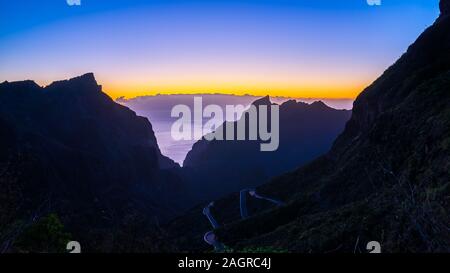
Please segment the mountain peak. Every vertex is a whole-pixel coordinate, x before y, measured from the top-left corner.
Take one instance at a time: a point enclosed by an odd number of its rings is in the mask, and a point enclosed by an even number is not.
[[[441,15],[449,15],[450,13],[450,0],[440,0],[440,4],[439,5],[441,13]]]
[[[17,81],[11,82],[5,81],[2,83],[0,83],[0,88],[7,88],[11,89],[11,88],[19,90],[30,89],[30,90],[39,89],[41,88],[37,83],[31,80],[25,80],[23,81]]]
[[[47,88],[51,89],[55,88],[66,87],[64,88],[70,87],[77,88],[75,89],[82,90],[94,90],[101,91],[101,86],[99,86],[97,82],[93,73],[87,73],[80,76],[72,78],[68,80],[56,81],[49,85]]]
[[[324,108],[330,108],[322,101],[316,101],[312,103],[311,106],[314,107],[323,109]]]
[[[97,83],[95,78],[94,73],[90,72],[85,74],[84,74],[80,76],[75,77],[70,79],[70,81],[74,80],[91,81],[95,81],[93,82]]]
[[[285,107],[288,106],[295,106],[299,103],[295,100],[292,99],[288,100],[284,102],[283,102],[281,106]]]
[[[81,83],[87,85],[94,86],[98,86],[97,82],[93,73],[89,72],[91,73],[87,73],[80,76],[69,79],[68,82],[73,83]]]
[[[271,105],[272,103],[269,96],[268,95],[264,97],[257,100],[252,103],[252,104],[256,106],[263,105]]]

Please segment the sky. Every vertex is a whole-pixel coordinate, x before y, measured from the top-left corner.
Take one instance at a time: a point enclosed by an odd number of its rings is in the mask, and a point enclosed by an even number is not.
[[[90,72],[94,72],[104,91],[114,98],[161,94],[223,93],[315,98],[354,98],[400,56],[425,28],[431,25],[439,14],[438,0],[381,0],[381,6],[369,6],[365,0],[177,0],[81,0],[81,5],[67,5],[66,0],[14,1],[0,0],[0,82],[31,79],[42,85]]]

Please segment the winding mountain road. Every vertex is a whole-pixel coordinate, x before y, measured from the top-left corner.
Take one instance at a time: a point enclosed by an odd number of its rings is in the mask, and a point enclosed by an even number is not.
[[[206,243],[214,247],[215,251],[219,252],[224,250],[224,245],[219,241],[218,241],[217,237],[213,231],[206,232],[203,238]],[[207,218],[214,229],[216,229],[220,227],[220,226],[213,216],[212,216],[210,208],[214,206],[214,202],[210,202],[203,210],[203,213]]]
[[[247,202],[247,194],[255,198],[268,201],[275,204],[277,206],[283,206],[285,203],[281,201],[261,195],[257,193],[255,189],[244,189],[240,191],[240,210],[241,218],[245,219],[249,217],[248,213]],[[203,238],[206,243],[214,247],[215,251],[224,251],[224,245],[219,241],[213,230],[205,233]],[[207,218],[214,229],[216,229],[220,227],[219,223],[214,218],[211,213],[211,209],[214,205],[214,202],[210,202],[203,210],[203,213]]]
[[[247,202],[247,193],[251,196],[255,198],[268,201],[275,204],[277,206],[283,206],[285,203],[281,201],[271,198],[257,194],[255,189],[244,189],[240,191],[240,207],[241,219],[245,219],[249,217],[248,213]]]
[[[214,206],[214,202],[210,202],[203,210],[203,213],[208,219],[214,229],[216,229],[220,227],[220,226],[216,220],[214,218],[211,213],[210,208]]]
[[[273,203],[278,206],[282,206],[286,204],[285,203],[281,201],[271,198],[270,198],[257,194],[255,190],[250,190],[249,193],[249,195],[255,198],[265,200]]]

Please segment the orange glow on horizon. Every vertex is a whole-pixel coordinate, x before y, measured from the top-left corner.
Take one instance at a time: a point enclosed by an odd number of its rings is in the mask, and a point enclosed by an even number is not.
[[[199,85],[185,86],[169,85],[150,87],[145,85],[133,84],[102,84],[104,92],[114,99],[121,97],[128,99],[143,96],[165,95],[184,94],[215,94],[213,93],[236,95],[240,96],[244,95],[263,96],[298,98],[344,99],[355,99],[370,83],[362,83],[350,85],[316,86],[286,86],[280,85],[274,86],[268,85],[264,87],[256,85],[225,84],[220,87],[215,86]]]
[[[228,82],[213,80],[207,81],[180,79],[171,81],[166,79],[153,80],[153,83],[145,82],[138,78],[119,78],[112,80],[104,75],[99,74],[95,74],[96,79],[98,84],[102,86],[102,91],[113,99],[121,97],[128,99],[143,96],[167,95],[198,94],[224,94],[240,96],[247,95],[259,97],[266,96],[305,99],[347,99],[354,100],[368,86],[373,82],[369,78],[358,81],[353,79],[353,83],[349,80],[334,78],[330,78],[326,81],[320,81],[320,79],[312,77],[304,84],[300,84],[292,81],[280,81],[274,82],[266,81]],[[46,86],[52,83],[53,79],[46,78],[36,81],[42,86]],[[72,76],[64,75],[66,76],[56,76],[53,78],[68,79]],[[83,73],[71,73],[74,75],[80,75]]]

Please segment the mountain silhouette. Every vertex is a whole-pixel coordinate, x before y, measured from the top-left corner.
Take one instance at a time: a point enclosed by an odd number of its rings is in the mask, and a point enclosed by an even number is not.
[[[258,212],[248,219],[240,220],[239,211],[239,196],[234,194],[214,202],[214,216],[223,227],[215,231],[220,241],[230,248],[238,250],[266,247],[293,252],[339,252],[356,253],[367,252],[366,245],[372,240],[380,243],[382,252],[450,252],[450,201],[448,197],[450,193],[450,85],[450,0],[440,0],[441,14],[434,24],[430,27],[410,46],[405,54],[379,78],[362,92],[356,100],[351,118],[329,152],[295,171],[280,176],[255,190],[260,193],[283,201],[287,204],[281,208],[260,207]],[[201,208],[197,208],[172,222],[167,229],[180,238],[193,238],[189,242],[173,240],[182,249],[201,250],[209,247],[200,240],[203,233],[211,229],[201,213]],[[186,227],[183,234],[179,230],[180,225]]]
[[[334,140],[343,129],[351,114],[349,110],[338,110],[328,107],[322,102],[315,102],[311,104],[291,100],[279,105],[279,147],[274,151],[261,152],[261,143],[267,143],[259,138],[255,140],[249,140],[249,132],[248,111],[244,113],[242,119],[246,118],[246,140],[237,140],[238,122],[229,122],[234,128],[234,140],[214,140],[210,141],[203,139],[194,144],[192,150],[188,153],[183,165],[183,170],[191,176],[190,186],[203,195],[199,199],[209,200],[245,188],[258,186],[272,177],[294,169],[303,164],[326,152],[331,146]],[[270,120],[270,109],[273,104],[268,96],[252,102],[257,107],[263,105],[267,106]],[[217,129],[219,131],[223,129],[224,135],[228,132],[225,124]],[[258,120],[261,115],[257,109],[256,114]]]
[[[0,187],[3,191],[0,195],[0,240],[2,251],[14,249],[10,229],[19,223],[32,223],[48,213],[56,213],[77,240],[84,240],[84,249],[110,251],[109,247],[100,247],[103,243],[111,247],[115,244],[126,246],[129,235],[123,233],[127,226],[139,226],[138,232],[149,232],[157,223],[166,221],[179,213],[186,205],[183,184],[176,172],[179,166],[161,154],[151,125],[147,119],[137,116],[133,111],[116,103],[104,93],[91,73],[73,79],[55,82],[44,88],[31,81],[0,83],[0,150]],[[115,240],[109,238],[116,233]]]

